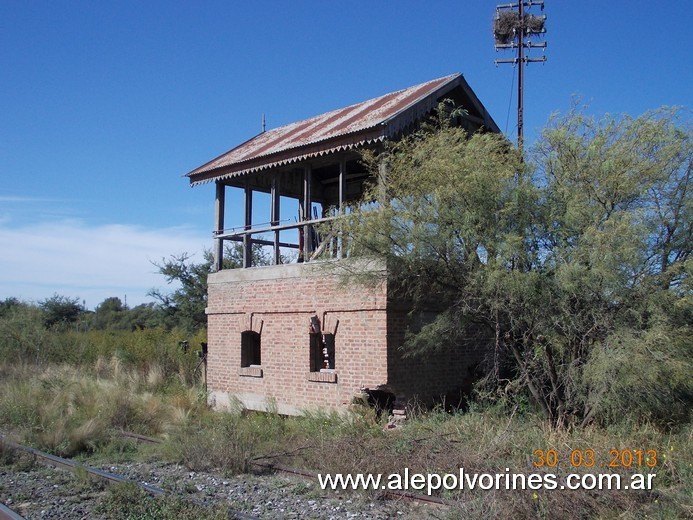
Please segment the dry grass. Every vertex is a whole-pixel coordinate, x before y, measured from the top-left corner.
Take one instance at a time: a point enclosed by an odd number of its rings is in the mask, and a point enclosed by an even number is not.
[[[620,473],[628,480],[633,473],[656,472],[653,491],[530,489],[488,491],[478,490],[447,491],[438,494],[453,504],[449,511],[440,514],[446,518],[642,518],[646,515],[656,518],[686,517],[690,512],[693,453],[690,428],[674,433],[665,433],[649,425],[625,425],[609,430],[595,428],[570,432],[553,430],[534,416],[476,411],[461,415],[430,413],[413,418],[404,427],[386,432],[371,413],[358,410],[351,414],[312,413],[300,418],[254,413],[217,414],[177,432],[168,455],[194,469],[220,468],[230,473],[247,471],[249,461],[267,461],[324,473],[344,473],[403,474],[405,467],[412,473],[458,474],[461,467],[466,473],[513,474],[555,473],[560,480],[570,473]],[[612,449],[656,450],[660,456],[656,467],[608,468]],[[534,450],[556,450],[560,464],[555,468],[536,468]],[[583,452],[594,450],[596,461],[595,468],[571,467],[570,456],[574,449]]]
[[[502,410],[474,410],[458,416],[440,412],[414,414],[403,427],[386,432],[371,410],[357,407],[349,414],[313,412],[300,417],[283,417],[272,411],[266,413],[248,412],[238,405],[232,413],[214,413],[207,408],[204,395],[197,387],[165,386],[158,371],[151,367],[145,372],[127,371],[117,359],[98,361],[91,373],[68,367],[50,367],[39,373],[21,368],[4,369],[0,385],[0,422],[23,429],[26,439],[36,446],[63,455],[107,451],[118,442],[116,432],[122,428],[167,439],[156,454],[157,458],[184,463],[192,470],[219,469],[229,474],[249,471],[251,461],[272,462],[324,473],[358,473],[403,474],[405,467],[412,473],[458,474],[461,467],[468,473],[520,473],[526,475],[551,471],[564,478],[569,472],[584,473],[591,468],[570,468],[570,457],[572,450],[593,450],[598,465],[591,472],[647,473],[648,467],[608,469],[610,450],[657,450],[655,489],[651,491],[601,491],[543,490],[485,491],[464,489],[439,494],[454,504],[449,511],[440,513],[440,518],[640,518],[645,516],[661,518],[690,517],[693,474],[693,431],[689,425],[676,432],[664,432],[648,424],[622,424],[609,429],[593,428],[569,432],[553,430],[532,414],[508,413]],[[536,468],[533,464],[535,450],[555,450],[562,465],[556,468]]]
[[[151,365],[145,374],[123,368],[116,357],[108,361],[98,360],[93,372],[68,366],[54,366],[37,373],[35,369],[17,367],[11,371],[5,369],[6,376],[0,383],[0,417],[3,423],[22,430],[26,439],[36,446],[63,456],[72,456],[96,451],[113,441],[120,429],[131,430],[150,435],[163,434],[175,427],[194,410],[206,407],[203,396],[175,381],[172,387],[165,387],[160,371]],[[174,399],[167,397],[166,390],[175,395]]]

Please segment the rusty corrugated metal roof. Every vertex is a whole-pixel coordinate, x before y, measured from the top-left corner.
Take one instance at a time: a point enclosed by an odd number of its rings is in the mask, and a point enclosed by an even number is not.
[[[365,145],[394,136],[404,128],[436,106],[439,97],[456,86],[462,85],[471,92],[461,74],[454,74],[340,109],[264,132],[258,135],[187,174],[192,185],[212,180],[237,176],[268,168],[291,163],[307,158]]]

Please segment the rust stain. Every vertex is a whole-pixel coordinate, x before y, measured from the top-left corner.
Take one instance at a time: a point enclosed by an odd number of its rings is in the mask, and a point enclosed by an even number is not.
[[[217,169],[231,167],[238,164],[309,145],[315,144],[373,128],[382,125],[421,99],[433,93],[442,86],[461,75],[454,74],[372,99],[301,121],[293,123],[262,133],[187,174],[194,183],[194,178]],[[347,143],[336,145],[349,147],[359,144],[350,139]]]

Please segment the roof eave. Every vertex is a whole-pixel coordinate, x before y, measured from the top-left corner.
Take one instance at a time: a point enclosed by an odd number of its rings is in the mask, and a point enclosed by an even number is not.
[[[191,186],[217,180],[221,180],[295,163],[315,157],[346,150],[360,148],[384,139],[395,139],[410,126],[435,109],[440,99],[456,88],[461,88],[473,106],[475,112],[481,115],[481,122],[476,116],[472,119],[478,124],[482,124],[486,130],[500,134],[500,129],[461,74],[455,74],[431,91],[412,100],[396,113],[372,126],[353,132],[259,156],[243,161],[208,169],[213,164],[221,158],[244,146],[258,137],[254,137],[215,158],[185,175],[189,178]]]
[[[202,167],[185,175],[190,178],[190,185],[194,186],[208,182],[222,180],[238,176],[296,163],[313,158],[343,151],[358,149],[380,142],[389,137],[387,126],[383,124],[323,141],[285,150],[268,155],[206,171],[194,173]]]

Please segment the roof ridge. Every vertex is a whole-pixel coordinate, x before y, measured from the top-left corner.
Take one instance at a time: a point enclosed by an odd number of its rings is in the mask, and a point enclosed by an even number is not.
[[[215,171],[237,171],[239,165],[262,160],[267,157],[312,145],[320,147],[320,143],[346,138],[350,139],[349,147],[360,146],[366,143],[351,142],[354,138],[347,136],[357,136],[363,133],[378,133],[378,136],[369,135],[366,140],[370,142],[374,138],[381,139],[387,136],[379,128],[385,128],[395,119],[445,86],[461,77],[462,73],[455,73],[355,103],[265,131],[240,144],[188,173],[192,183],[198,183],[192,178]],[[274,163],[270,160],[266,166]]]

